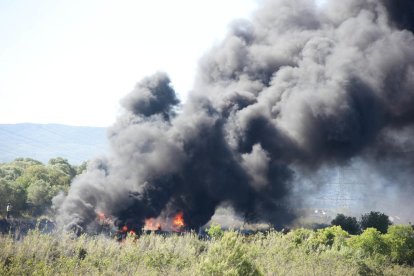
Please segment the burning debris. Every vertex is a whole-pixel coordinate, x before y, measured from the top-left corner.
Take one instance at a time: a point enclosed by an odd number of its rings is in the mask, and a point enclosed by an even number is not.
[[[179,233],[184,231],[186,226],[183,215],[183,212],[179,212],[172,217],[163,217],[162,215],[156,218],[146,218],[142,229],[138,229],[136,224],[124,224],[126,225],[119,224],[116,228],[116,223],[113,218],[107,216],[102,212],[97,212],[96,216],[97,225],[101,226],[96,229],[96,233],[105,233],[110,235],[115,234],[125,235],[129,233],[134,235],[138,232],[144,231],[173,232]]]
[[[142,230],[159,231],[180,232],[182,232],[186,226],[184,221],[183,214],[184,213],[180,212],[171,218],[164,218],[160,217],[156,218],[151,218],[145,219],[145,224]]]
[[[264,221],[281,228],[295,217],[290,208],[295,202],[289,201],[295,174],[315,172],[320,166],[344,164],[357,157],[373,164],[381,159],[398,160],[412,167],[413,155],[401,156],[389,153],[413,145],[411,138],[414,130],[414,46],[413,23],[414,15],[412,1],[369,0],[330,1],[323,9],[319,9],[312,0],[275,0],[265,2],[250,21],[240,21],[234,24],[225,40],[201,60],[195,86],[186,103],[181,107],[167,75],[158,73],[141,81],[122,102],[125,112],[108,132],[113,154],[105,158],[98,158],[89,163],[87,171],[73,182],[67,195],[55,199],[60,225],[66,227],[77,226],[88,232],[97,227],[96,210],[102,210],[114,218],[114,223],[121,231],[136,231],[142,228],[179,230],[185,227],[196,229],[208,222],[219,205],[228,204],[246,221]],[[407,191],[413,192],[411,181],[407,184]],[[413,176],[408,169],[404,174]]]

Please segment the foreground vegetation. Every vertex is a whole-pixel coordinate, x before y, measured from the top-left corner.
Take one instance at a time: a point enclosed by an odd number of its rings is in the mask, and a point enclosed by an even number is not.
[[[82,236],[77,238],[67,234],[47,235],[34,231],[19,242],[7,236],[0,237],[0,275],[179,275],[392,275],[414,275],[414,232],[411,226],[390,226],[387,233],[383,234],[372,228],[366,229],[362,234],[353,236],[342,230],[338,225],[316,231],[304,229],[297,229],[285,235],[275,231],[244,236],[232,231],[224,232],[215,225],[209,232],[211,238],[200,238],[194,233],[166,236],[151,234],[139,236],[129,236],[121,242],[102,236]]]

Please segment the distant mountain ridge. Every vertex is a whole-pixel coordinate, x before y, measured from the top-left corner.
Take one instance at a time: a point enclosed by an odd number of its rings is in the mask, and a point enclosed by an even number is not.
[[[45,163],[50,159],[56,157],[62,157],[67,159],[71,164],[79,164],[94,157],[104,154],[108,152],[107,129],[100,127],[85,127],[56,124],[42,124],[22,123],[20,124],[0,124],[0,162],[8,162],[20,157],[29,157]]]

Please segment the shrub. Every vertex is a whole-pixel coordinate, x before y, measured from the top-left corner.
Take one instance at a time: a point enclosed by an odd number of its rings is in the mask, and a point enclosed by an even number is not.
[[[364,256],[373,257],[380,255],[387,255],[391,252],[388,244],[383,236],[377,229],[373,228],[367,228],[361,235],[357,236],[353,236],[348,242],[349,246],[353,248],[361,251]]]
[[[208,227],[207,234],[213,239],[219,239],[223,236],[224,232],[220,224],[212,223],[209,228]]]
[[[287,234],[286,237],[289,240],[296,246],[300,245],[305,244],[308,240],[314,233],[315,232],[309,229],[300,228],[292,231]]]
[[[261,274],[250,258],[248,254],[249,253],[247,245],[244,244],[241,237],[236,232],[225,232],[221,240],[212,244],[208,252],[199,265],[198,274],[205,275],[261,275]]]
[[[414,231],[411,226],[397,225],[388,227],[388,232],[385,236],[385,240],[390,248],[391,252],[390,251],[392,261],[397,263],[404,264],[414,265]]]
[[[317,230],[314,234],[309,241],[309,245],[310,244],[312,249],[328,248],[332,248],[334,244],[338,247],[335,247],[338,249],[346,243],[346,240],[349,236],[350,235],[339,226],[334,226],[326,228]]]

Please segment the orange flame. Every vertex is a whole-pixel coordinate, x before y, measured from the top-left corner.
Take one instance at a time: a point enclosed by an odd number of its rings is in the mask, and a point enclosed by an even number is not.
[[[168,219],[160,217],[156,218],[149,218],[145,219],[145,223],[143,229],[146,230],[156,231],[162,229],[168,231],[173,231],[180,232],[185,226],[185,224],[183,216],[183,212],[180,212],[177,214],[172,218]]]
[[[150,230],[152,231],[161,230],[161,224],[158,220],[158,219],[153,218],[149,218],[145,220],[144,230]]]
[[[185,224],[183,216],[183,212],[179,212],[174,218],[172,223],[175,228],[179,228],[180,229],[186,226],[185,225]]]

